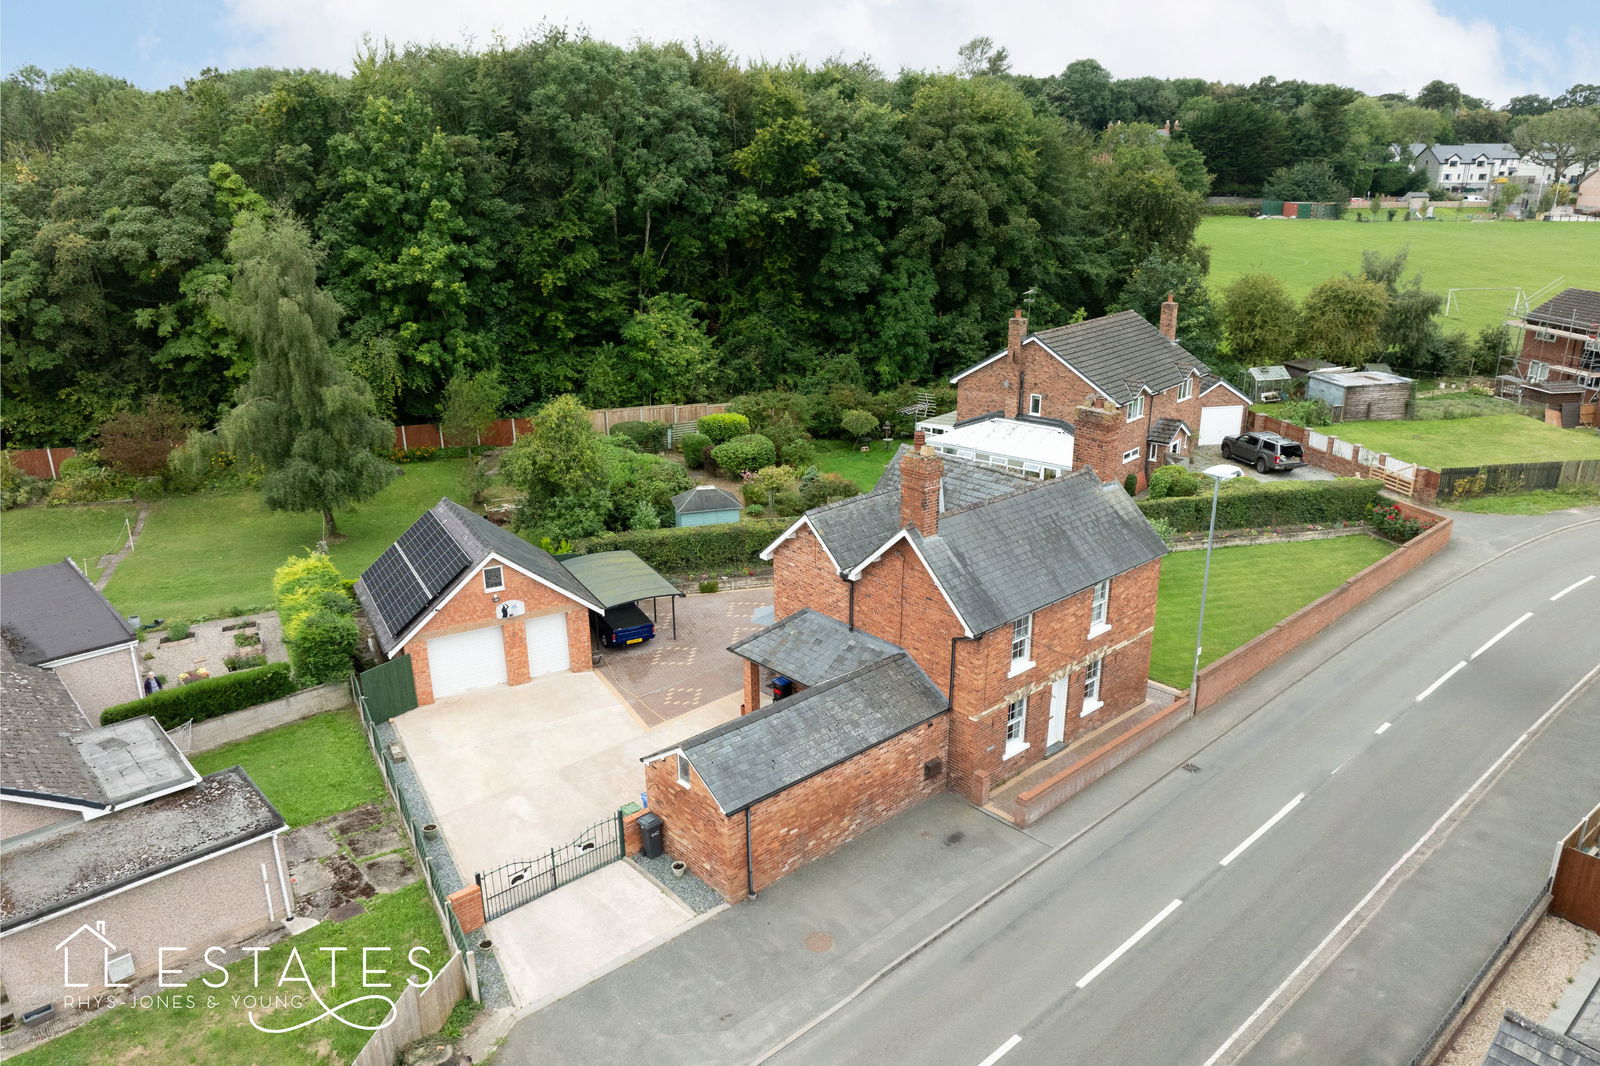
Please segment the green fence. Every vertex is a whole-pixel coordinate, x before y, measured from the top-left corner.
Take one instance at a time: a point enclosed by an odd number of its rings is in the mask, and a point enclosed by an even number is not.
[[[409,655],[401,655],[390,661],[357,674],[357,696],[362,699],[364,708],[374,723],[386,721],[418,706],[411,663]]]

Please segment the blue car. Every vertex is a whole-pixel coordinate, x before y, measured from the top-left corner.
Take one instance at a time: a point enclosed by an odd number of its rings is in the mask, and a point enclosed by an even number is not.
[[[607,647],[619,647],[638,644],[648,641],[655,636],[654,624],[635,602],[612,607],[598,620],[598,628],[602,643]]]

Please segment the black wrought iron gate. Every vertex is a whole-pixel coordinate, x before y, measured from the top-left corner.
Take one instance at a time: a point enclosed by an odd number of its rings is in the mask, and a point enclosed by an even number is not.
[[[620,812],[589,827],[567,844],[536,857],[512,862],[490,871],[475,873],[475,880],[482,893],[486,920],[491,920],[623,857],[624,853],[623,818]]]

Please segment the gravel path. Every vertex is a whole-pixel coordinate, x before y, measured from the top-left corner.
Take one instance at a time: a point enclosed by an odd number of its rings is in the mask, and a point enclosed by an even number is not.
[[[1585,961],[1600,947],[1600,936],[1562,919],[1548,916],[1542,919],[1487,994],[1470,1015],[1448,1054],[1441,1060],[1442,1066],[1477,1066],[1482,1063],[1506,1009],[1512,1009],[1530,1019],[1542,1021],[1548,1017]]]

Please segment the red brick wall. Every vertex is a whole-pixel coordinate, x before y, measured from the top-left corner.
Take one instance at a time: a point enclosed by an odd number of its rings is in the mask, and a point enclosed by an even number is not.
[[[904,648],[942,692],[948,688],[951,639],[962,634],[962,628],[931,576],[908,544],[902,540],[865,570],[856,584],[855,627]]]
[[[1554,366],[1579,367],[1583,343],[1577,339],[1557,336],[1549,341],[1538,341],[1535,330],[1524,331],[1523,346],[1517,360],[1516,368],[1518,373],[1525,376],[1529,362],[1535,360]],[[1559,380],[1570,380],[1568,376],[1562,375]]]
[[[687,789],[677,783],[677,759],[670,755],[646,765],[646,788],[650,809],[662,819],[663,844],[668,855],[686,863],[689,870],[731,902],[746,897],[746,880],[743,817],[731,818],[723,816],[700,776],[691,769],[691,787]]]
[[[773,568],[775,617],[780,620],[807,606],[847,624],[849,617],[848,585],[838,574],[834,564],[809,526],[802,525],[793,536],[786,540],[773,554]]]
[[[1009,354],[961,379],[957,385],[957,419],[966,419],[997,410],[1008,416],[1027,413],[1028,395],[1037,393],[1042,395],[1041,416],[1072,422],[1077,407],[1089,396],[1096,394],[1092,385],[1067,367],[1036,342],[1029,341],[1022,346],[1020,357]],[[1019,410],[1019,384],[1021,405]]]
[[[505,650],[508,682],[514,685],[530,680],[525,625],[527,618],[560,611],[566,613],[571,670],[590,670],[592,661],[588,610],[560,593],[506,566],[503,572],[506,587],[497,593],[484,592],[481,571],[475,573],[401,650],[410,654],[419,704],[428,704],[434,701],[426,641],[434,637],[492,626],[501,627]],[[496,617],[496,594],[502,603],[518,599],[525,604],[525,615],[503,620]]]

